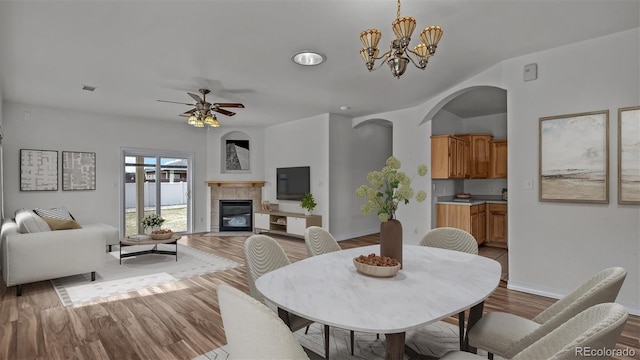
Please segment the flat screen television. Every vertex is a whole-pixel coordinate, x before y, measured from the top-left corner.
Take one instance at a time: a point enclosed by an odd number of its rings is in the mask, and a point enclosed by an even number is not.
[[[276,181],[277,185],[277,194],[276,198],[280,200],[301,200],[306,193],[310,192],[310,166],[304,166],[302,167],[295,167],[277,168],[277,177]]]

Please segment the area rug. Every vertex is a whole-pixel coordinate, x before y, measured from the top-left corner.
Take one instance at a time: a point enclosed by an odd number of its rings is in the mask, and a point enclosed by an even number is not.
[[[405,342],[416,353],[434,358],[439,358],[447,352],[459,349],[458,327],[441,321],[416,330],[407,332]],[[349,331],[337,328],[330,327],[330,360],[351,360],[355,359],[372,360],[384,360],[386,342],[382,334],[379,339],[375,334],[356,332],[355,337],[354,355],[350,355],[350,340]],[[308,334],[304,334],[305,328],[294,333],[296,338],[304,348],[324,358],[324,346],[322,325],[315,323],[310,327]],[[229,355],[224,346],[194,358],[194,360],[227,360]],[[479,355],[486,357],[486,352],[479,351]],[[405,354],[404,359],[408,360],[412,358]]]
[[[105,253],[106,258],[106,266],[96,272],[96,281],[92,282],[89,273],[50,280],[64,306],[77,305],[95,301],[117,295],[161,285],[184,279],[234,268],[241,265],[231,260],[178,244],[178,260],[175,256],[156,254],[149,254],[123,259],[121,266],[119,260],[119,251]],[[124,247],[123,252],[133,252],[152,248],[150,244]],[[176,245],[166,245],[160,244],[158,249],[174,250]]]

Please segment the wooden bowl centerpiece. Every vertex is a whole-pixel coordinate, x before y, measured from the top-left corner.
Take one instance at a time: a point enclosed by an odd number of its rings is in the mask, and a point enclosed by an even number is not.
[[[353,259],[354,265],[358,271],[364,274],[376,277],[388,277],[395,276],[401,266],[398,260],[388,257],[381,257],[372,253],[366,256],[361,255]]]
[[[165,240],[170,239],[173,235],[173,234],[172,230],[168,229],[162,229],[158,230],[154,230],[150,235],[152,240]]]

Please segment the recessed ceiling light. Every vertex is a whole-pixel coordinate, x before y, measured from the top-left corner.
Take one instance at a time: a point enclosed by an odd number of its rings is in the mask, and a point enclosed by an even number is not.
[[[349,110],[351,108],[348,106],[342,106],[341,105],[340,110],[345,111]]]
[[[311,66],[318,65],[324,62],[327,59],[324,55],[317,52],[305,50],[296,53],[292,56],[292,60],[296,63],[300,65],[307,66]]]

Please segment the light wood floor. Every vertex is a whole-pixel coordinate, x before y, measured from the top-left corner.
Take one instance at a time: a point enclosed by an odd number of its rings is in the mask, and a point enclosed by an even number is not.
[[[23,287],[23,296],[15,297],[15,287],[0,286],[0,359],[190,359],[225,344],[225,339],[217,304],[216,287],[225,282],[248,293],[245,266],[234,269],[185,280],[165,286],[131,293],[99,303],[78,307],[63,307],[49,281],[28,284]],[[509,290],[502,284],[484,305],[487,311],[497,310],[510,312],[531,318],[555,300]],[[245,237],[207,237],[197,234],[183,237],[181,243],[243,263],[242,245]],[[631,316],[619,341],[618,347],[635,349],[636,356],[640,356],[640,319],[636,316]],[[293,262],[307,257],[303,241],[298,239],[277,238]],[[343,249],[377,243],[377,234],[340,242]],[[456,319],[450,319],[451,323],[456,324]]]

